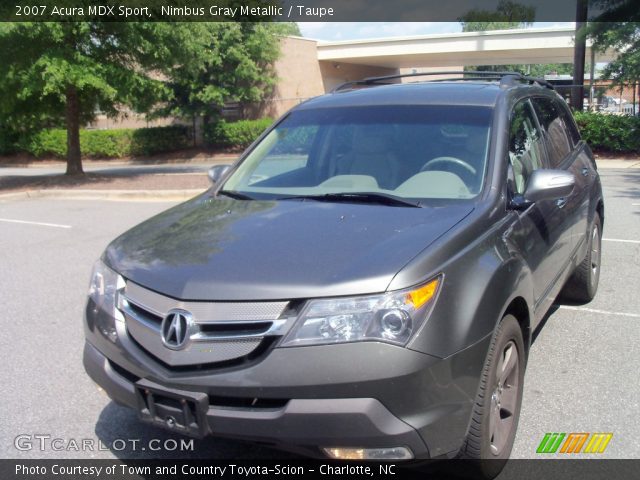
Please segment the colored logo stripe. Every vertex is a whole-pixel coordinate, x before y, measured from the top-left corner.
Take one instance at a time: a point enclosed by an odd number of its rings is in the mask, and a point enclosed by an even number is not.
[[[580,453],[582,447],[589,436],[589,433],[570,433],[564,443],[559,453]]]
[[[614,433],[597,433],[573,432],[568,434],[555,432],[557,433],[546,433],[539,445],[536,451],[537,453],[548,454],[560,453],[565,454],[592,453],[599,454],[603,454]]]
[[[591,438],[584,451],[584,453],[598,453],[600,454],[604,452],[607,446],[613,435],[612,433],[594,433]]]
[[[555,453],[565,436],[565,433],[546,433],[536,452],[539,453]]]

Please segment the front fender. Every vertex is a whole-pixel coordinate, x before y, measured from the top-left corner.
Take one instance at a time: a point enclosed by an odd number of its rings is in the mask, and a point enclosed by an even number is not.
[[[492,334],[497,324],[513,301],[519,298],[518,305],[523,306],[527,316],[526,321],[533,318],[533,280],[529,267],[510,241],[511,222],[506,221],[498,224],[483,236],[470,243],[456,255],[442,265],[439,270],[444,274],[442,286],[430,317],[422,329],[407,347],[421,352],[444,358],[473,345]]]

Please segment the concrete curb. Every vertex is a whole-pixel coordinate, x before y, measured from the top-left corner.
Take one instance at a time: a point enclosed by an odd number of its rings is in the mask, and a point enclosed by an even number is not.
[[[187,200],[205,191],[204,189],[170,190],[146,190],[142,191],[128,190],[90,190],[68,189],[40,189],[38,190],[32,190],[13,192],[5,194],[0,194],[0,201],[7,200],[37,198],[46,198],[90,200],[127,201],[182,201]]]
[[[599,169],[631,169],[640,168],[640,160],[614,159],[596,159],[596,163]]]

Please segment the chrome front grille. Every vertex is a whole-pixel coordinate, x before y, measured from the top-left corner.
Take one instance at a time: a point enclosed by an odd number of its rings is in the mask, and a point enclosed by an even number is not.
[[[129,281],[126,286],[123,293],[119,295],[118,305],[125,318],[127,332],[139,346],[165,364],[177,367],[217,363],[246,357],[256,350],[266,338],[284,335],[293,323],[294,318],[282,318],[289,302],[184,302],[154,292]],[[192,320],[187,331],[184,346],[178,349],[167,347],[162,338],[163,319],[171,312],[177,310],[189,312]]]

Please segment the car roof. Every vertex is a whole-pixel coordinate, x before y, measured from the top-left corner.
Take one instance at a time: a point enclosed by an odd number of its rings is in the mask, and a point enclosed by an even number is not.
[[[431,81],[425,82],[401,83],[385,85],[374,85],[364,88],[342,90],[313,98],[298,106],[295,110],[320,108],[341,107],[399,105],[436,105],[461,106],[494,107],[499,97],[507,91],[526,89],[530,93],[534,91],[548,95],[551,90],[541,87],[530,85],[521,85],[505,88],[500,86],[498,82],[480,81]]]

